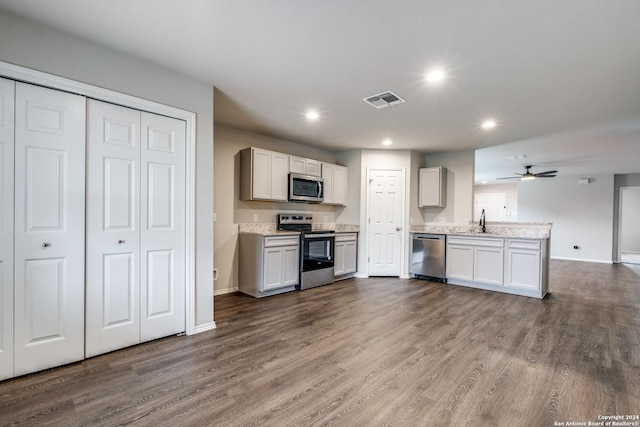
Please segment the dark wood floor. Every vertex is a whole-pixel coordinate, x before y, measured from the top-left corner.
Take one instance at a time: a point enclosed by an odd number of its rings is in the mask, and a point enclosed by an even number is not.
[[[259,300],[236,293],[215,298],[217,330],[189,337],[171,337],[52,370],[0,383],[0,425],[75,426],[155,425],[160,426],[318,426],[322,425],[351,426],[395,425],[400,426],[554,426],[554,422],[597,421],[599,415],[632,415],[640,413],[640,276],[626,266],[560,261],[551,261],[551,294],[545,301],[422,281],[380,278],[346,280],[333,285]]]

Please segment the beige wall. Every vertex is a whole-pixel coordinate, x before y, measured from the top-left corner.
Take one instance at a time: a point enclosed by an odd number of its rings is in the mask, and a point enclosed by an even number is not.
[[[196,213],[195,284],[196,290],[195,325],[205,327],[213,322],[213,225],[211,220],[213,213],[213,85],[178,73],[84,40],[79,39],[28,20],[0,11],[0,61],[6,62],[171,106],[196,113]]]
[[[443,218],[444,222],[449,222],[465,224],[472,220],[473,210],[473,197],[475,162],[475,154],[473,150],[435,154],[431,154],[425,155],[424,162],[424,167],[446,167],[448,171],[447,176],[447,203],[445,208],[422,208],[423,222],[438,222]]]
[[[215,294],[227,293],[237,290],[238,284],[238,223],[254,223],[254,215],[258,215],[258,223],[275,223],[277,212],[313,212],[315,222],[336,222],[337,214],[345,208],[311,204],[248,201],[241,201],[239,195],[240,173],[239,151],[248,147],[256,147],[296,156],[310,158],[330,163],[339,163],[334,153],[284,140],[265,136],[221,125],[215,125],[214,168],[214,188],[216,221],[214,225],[214,242],[215,266],[218,270],[218,279],[214,282]]]

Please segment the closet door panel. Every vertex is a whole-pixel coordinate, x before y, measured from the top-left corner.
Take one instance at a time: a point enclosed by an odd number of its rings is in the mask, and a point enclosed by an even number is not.
[[[140,341],[139,257],[140,235],[140,125],[140,111],[91,100],[88,103],[88,155],[87,256],[87,317],[86,356],[88,357],[136,344]]]
[[[79,360],[84,357],[84,332],[85,168],[85,98],[75,95],[17,82],[15,110],[15,255],[14,287],[15,297],[15,376]]]
[[[13,317],[13,263],[14,241],[14,161],[14,100],[15,82],[0,78],[0,380],[13,376],[13,330],[14,326]]]
[[[141,271],[141,340],[145,341],[185,331],[185,202],[185,125],[184,121],[142,112],[142,163],[143,167],[141,193],[141,260],[143,267]]]

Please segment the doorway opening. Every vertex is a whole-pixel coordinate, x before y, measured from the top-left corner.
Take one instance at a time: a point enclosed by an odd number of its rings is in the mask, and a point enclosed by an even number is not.
[[[619,246],[620,262],[627,264],[640,264],[640,186],[635,186],[631,187],[620,187],[619,208],[620,215],[619,222]]]

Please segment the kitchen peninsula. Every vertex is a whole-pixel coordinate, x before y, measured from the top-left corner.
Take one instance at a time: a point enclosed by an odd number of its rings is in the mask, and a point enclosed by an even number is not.
[[[412,233],[425,233],[446,235],[446,279],[449,284],[464,286],[542,299],[548,292],[549,244],[550,240],[551,224],[545,223],[486,223],[486,233],[478,225],[472,224],[428,223],[424,225],[414,225],[411,229]]]

